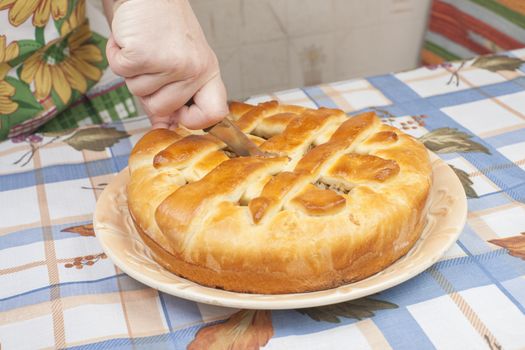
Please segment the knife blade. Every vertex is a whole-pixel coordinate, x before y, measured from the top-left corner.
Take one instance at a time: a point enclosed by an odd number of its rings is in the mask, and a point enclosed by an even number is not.
[[[263,151],[252,141],[226,116],[222,121],[209,128],[203,130],[223,141],[233,152],[239,156],[247,156],[270,157],[275,156],[274,154]]]

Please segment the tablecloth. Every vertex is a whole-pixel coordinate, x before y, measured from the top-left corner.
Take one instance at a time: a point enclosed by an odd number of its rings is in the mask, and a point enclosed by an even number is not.
[[[0,143],[0,349],[74,348],[86,349],[223,349],[525,349],[525,64],[525,48],[497,56],[420,68],[410,71],[296,89],[253,97],[248,101],[255,103],[269,99],[316,108],[321,106],[341,108],[350,115],[372,109],[387,122],[415,136],[450,165],[461,180],[468,197],[469,217],[460,238],[438,263],[416,277],[400,285],[360,300],[311,309],[271,311],[232,309],[195,303],[159,292],[136,281],[120,271],[102,251],[92,227],[92,216],[97,198],[116,173],[125,167],[131,147],[149,128],[147,117],[138,117],[112,124],[92,125],[56,133],[41,133]]]

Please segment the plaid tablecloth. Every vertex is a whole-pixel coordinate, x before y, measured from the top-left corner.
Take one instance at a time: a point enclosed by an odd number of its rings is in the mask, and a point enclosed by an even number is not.
[[[120,271],[103,253],[91,226],[92,215],[97,198],[116,173],[125,167],[131,147],[150,128],[146,117],[140,117],[109,125],[89,126],[60,133],[39,134],[0,143],[0,349],[75,348],[164,349],[315,349],[525,349],[525,71],[524,50],[510,52],[503,57],[491,57],[392,74],[285,91],[252,98],[250,103],[271,99],[312,107],[338,107],[351,114],[373,109],[390,123],[417,137],[452,166],[462,181],[469,199],[468,221],[458,241],[437,264],[418,276],[396,287],[366,298],[337,305],[304,310],[264,311],[238,310],[199,304],[161,293],[137,282]]]

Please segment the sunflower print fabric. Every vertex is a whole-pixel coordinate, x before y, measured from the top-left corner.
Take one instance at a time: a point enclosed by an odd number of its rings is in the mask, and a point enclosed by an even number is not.
[[[67,38],[59,43],[52,43],[48,45],[34,54],[23,64],[20,76],[22,81],[28,84],[34,83],[35,89],[35,96],[39,99],[45,99],[49,97],[52,90],[56,92],[62,103],[67,104],[71,98],[73,89],[81,93],[86,92],[89,81],[98,81],[102,74],[101,70],[95,64],[104,61],[99,47],[89,42],[91,34],[87,25],[83,24],[73,32]]]
[[[0,140],[28,134],[39,128],[48,130],[74,127],[89,122],[97,123],[110,121],[136,115],[136,110],[131,97],[122,80],[111,73],[105,55],[105,49],[109,29],[101,13],[91,11],[100,18],[89,17],[85,0],[0,0],[0,117]],[[95,31],[91,28],[89,19],[96,19],[97,27]],[[104,82],[100,82],[104,75]]]
[[[32,15],[32,24],[37,27],[44,27],[48,22],[50,15],[56,20],[60,19],[66,16],[68,7],[68,0],[0,0],[0,10],[8,9],[9,13],[9,21],[14,27],[19,26],[27,20]]]

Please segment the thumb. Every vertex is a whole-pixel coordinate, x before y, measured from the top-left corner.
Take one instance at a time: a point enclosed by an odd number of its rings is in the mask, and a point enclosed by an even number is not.
[[[187,108],[181,108],[180,112],[176,114],[178,122],[188,128],[193,129],[201,129],[212,125],[223,119],[228,113],[227,96],[225,87],[219,74],[217,75],[200,88],[193,97],[194,104]]]

